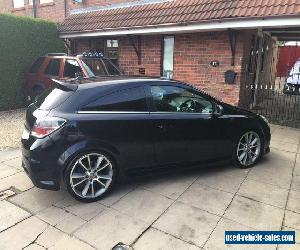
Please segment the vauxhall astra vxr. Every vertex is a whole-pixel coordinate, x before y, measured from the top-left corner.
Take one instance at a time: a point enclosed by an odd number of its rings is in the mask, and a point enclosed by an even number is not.
[[[38,97],[34,103],[29,106],[26,116],[25,129],[22,136],[23,156],[23,166],[26,172],[37,187],[46,189],[57,190],[64,184],[71,195],[80,201],[89,202],[99,200],[111,190],[118,177],[129,177],[140,171],[151,172],[163,168],[173,169],[197,164],[202,165],[212,162],[231,161],[238,167],[243,168],[253,167],[264,154],[269,152],[270,137],[270,129],[265,118],[255,114],[224,103],[197,89],[190,85],[175,81],[159,79],[137,79],[124,77],[107,80],[98,78],[81,80],[81,84],[58,83]]]

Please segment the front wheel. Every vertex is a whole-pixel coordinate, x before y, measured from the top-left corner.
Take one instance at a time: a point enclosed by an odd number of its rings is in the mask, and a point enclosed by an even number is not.
[[[97,152],[89,152],[80,155],[73,160],[68,166],[65,173],[65,179],[68,192],[76,199],[85,202],[93,202],[99,200],[110,191],[115,181],[116,170],[115,165],[112,159],[107,155],[103,153]]]
[[[234,149],[233,156],[234,165],[240,168],[249,168],[255,165],[260,158],[262,154],[263,150],[263,141],[261,137],[257,132],[253,131],[249,131],[241,135]]]

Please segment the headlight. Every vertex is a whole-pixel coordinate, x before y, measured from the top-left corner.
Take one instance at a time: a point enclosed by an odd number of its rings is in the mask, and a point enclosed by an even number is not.
[[[267,118],[261,115],[260,116],[268,125],[269,123],[269,122]]]

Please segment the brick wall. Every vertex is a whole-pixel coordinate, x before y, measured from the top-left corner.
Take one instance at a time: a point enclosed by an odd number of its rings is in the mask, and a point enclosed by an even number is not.
[[[243,63],[243,58],[248,52],[247,44],[249,43],[246,33],[241,32],[238,36],[236,48],[235,66],[231,66],[231,51],[227,32],[216,32],[212,33],[180,34],[175,36],[174,67],[174,79],[190,83],[195,85],[207,92],[222,99],[225,102],[238,105],[243,96],[240,92],[242,67]],[[132,75],[139,75],[139,68],[145,68],[145,75],[154,76],[161,76],[162,56],[162,40],[163,36],[159,35],[154,36],[143,36],[141,39],[141,46],[142,50],[141,57],[141,65],[138,65],[138,58],[129,38],[125,37],[119,37],[119,64],[125,74]],[[224,72],[228,70],[234,70],[237,74],[236,84],[232,85],[225,84]],[[87,40],[76,40],[77,51],[80,52],[87,50],[92,43]],[[220,63],[220,67],[211,67],[210,62],[217,59]],[[137,39],[133,39],[134,42],[137,46]]]

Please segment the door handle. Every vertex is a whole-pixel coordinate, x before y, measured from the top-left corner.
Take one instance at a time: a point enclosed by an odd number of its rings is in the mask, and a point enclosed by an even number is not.
[[[157,125],[157,128],[163,130],[171,129],[175,127],[174,126],[173,124],[161,124]]]

